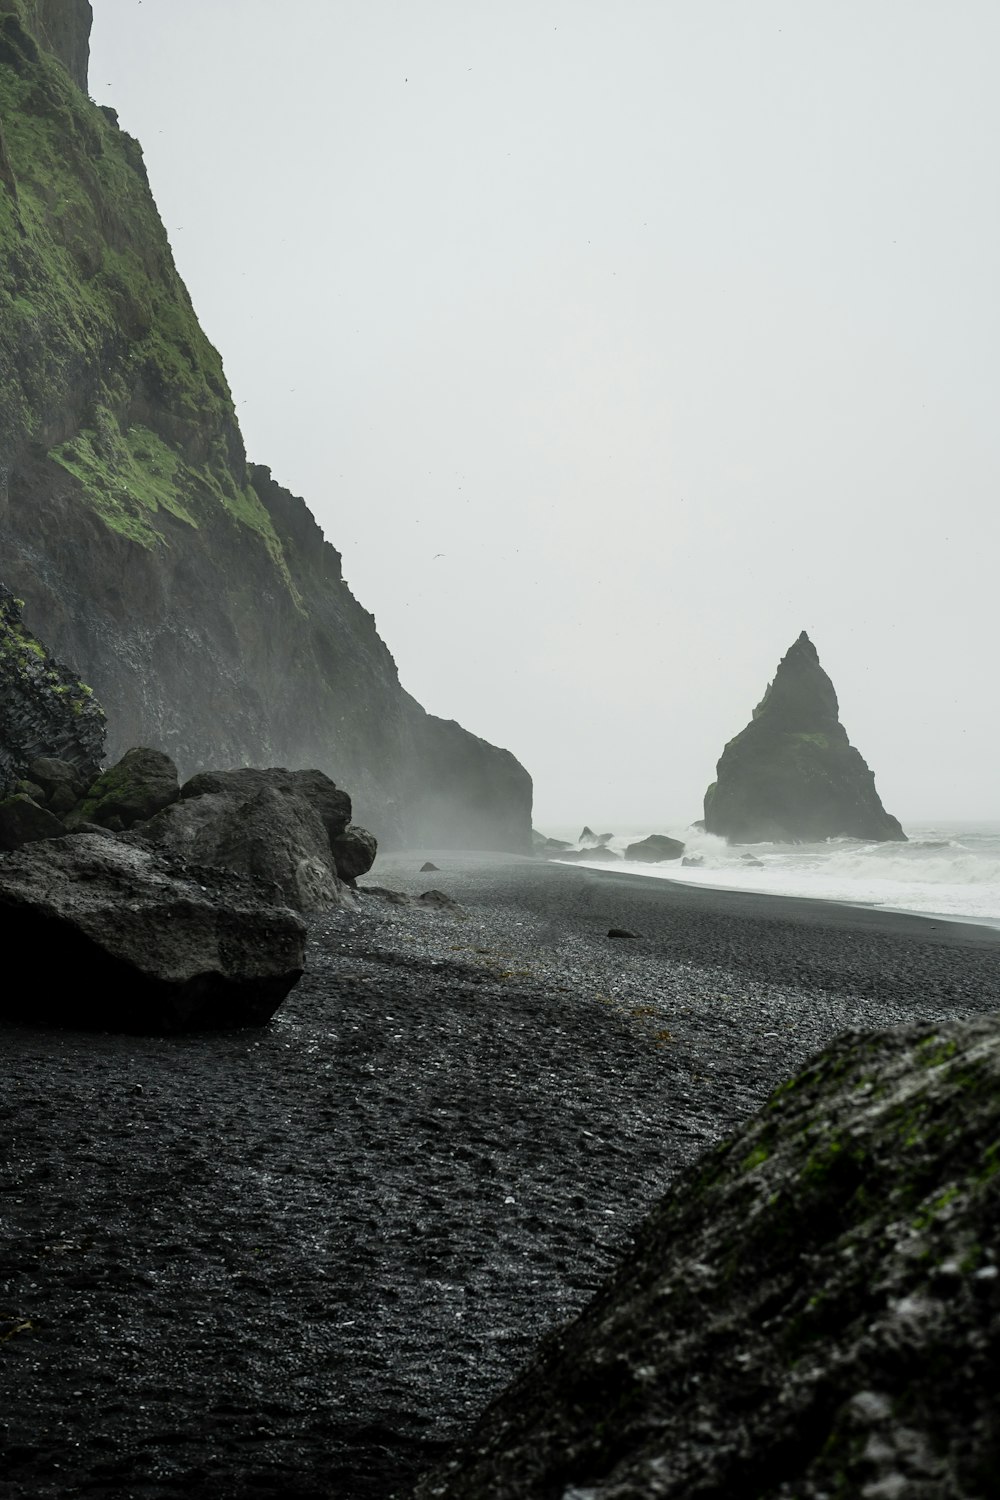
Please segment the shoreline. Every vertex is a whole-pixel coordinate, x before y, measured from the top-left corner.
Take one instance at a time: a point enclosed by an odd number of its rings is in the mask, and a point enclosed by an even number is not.
[[[1000,941],[988,932],[798,900],[702,891],[511,856],[410,850],[382,856],[360,884],[359,909],[311,918],[308,969],[271,1024],[259,1030],[162,1038],[3,1026],[6,1066],[0,1082],[0,1125],[9,1144],[0,1172],[5,1300],[0,1361],[6,1446],[2,1500],[240,1500],[407,1499],[418,1475],[445,1457],[551,1330],[581,1310],[617,1266],[646,1214],[676,1180],[837,1034],[1000,1010]],[[446,892],[458,905],[392,904],[370,888]],[[631,926],[639,938],[609,939],[610,926]]]
[[[544,861],[567,869],[578,868],[600,876],[643,883],[657,882],[685,892],[709,892],[727,897],[745,898],[769,902],[883,914],[889,918],[905,918],[932,924],[946,922],[968,930],[970,938],[977,929],[983,928],[995,934],[1000,943],[1000,918],[981,918],[966,914],[932,913],[868,902],[843,900],[824,896],[795,896],[784,893],[750,890],[739,887],[681,880],[668,875],[646,875],[633,870],[619,870],[607,864],[589,864],[585,861],[564,862],[557,859]]]

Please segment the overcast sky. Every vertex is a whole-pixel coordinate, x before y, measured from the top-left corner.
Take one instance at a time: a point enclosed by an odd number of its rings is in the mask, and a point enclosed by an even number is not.
[[[1000,818],[997,592],[1000,573],[999,6],[992,0],[284,0],[96,0],[90,89],[142,141],[153,189],[203,326],[222,352],[251,458],[309,502],[396,659],[404,685],[428,708],[515,752],[536,778],[536,823],[665,827],[695,818],[725,741],[742,728],[785,649],[807,628],[837,689],[847,733],[871,765],[886,807],[902,818]]]

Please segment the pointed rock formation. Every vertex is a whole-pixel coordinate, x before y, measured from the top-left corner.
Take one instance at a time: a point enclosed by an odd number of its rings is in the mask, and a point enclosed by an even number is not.
[[[814,841],[839,836],[881,841],[906,839],[898,820],[885,811],[875,787],[873,774],[840,723],[836,693],[806,632],[802,633],[780,662],[773,680],[745,729],[726,745],[717,767],[717,779],[705,795],[705,829],[737,843]]]

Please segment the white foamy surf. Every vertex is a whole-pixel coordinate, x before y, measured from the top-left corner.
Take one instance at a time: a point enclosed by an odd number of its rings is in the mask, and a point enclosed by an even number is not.
[[[660,827],[615,836],[608,846],[618,854],[651,831],[669,834],[685,843],[685,858],[701,861],[696,865],[684,865],[679,861],[653,865],[623,860],[619,862],[577,861],[585,867],[716,888],[844,902],[1000,926],[1000,823],[907,826],[908,843],[871,843],[849,839],[836,839],[814,844],[783,844],[727,845],[724,840],[691,827]]]

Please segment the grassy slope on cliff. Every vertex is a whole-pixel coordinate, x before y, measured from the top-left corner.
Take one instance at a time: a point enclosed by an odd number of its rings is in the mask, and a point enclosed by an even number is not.
[[[165,510],[195,527],[205,507],[223,506],[239,522],[259,532],[277,562],[282,555],[270,519],[251,486],[220,357],[203,334],[177,271],[150,191],[138,143],[118,128],[113,112],[96,107],[71,81],[64,68],[37,44],[17,0],[0,0],[0,284],[0,422],[9,461],[26,441],[49,454],[80,481],[80,494],[109,527],[148,547],[162,541],[156,514]]]

